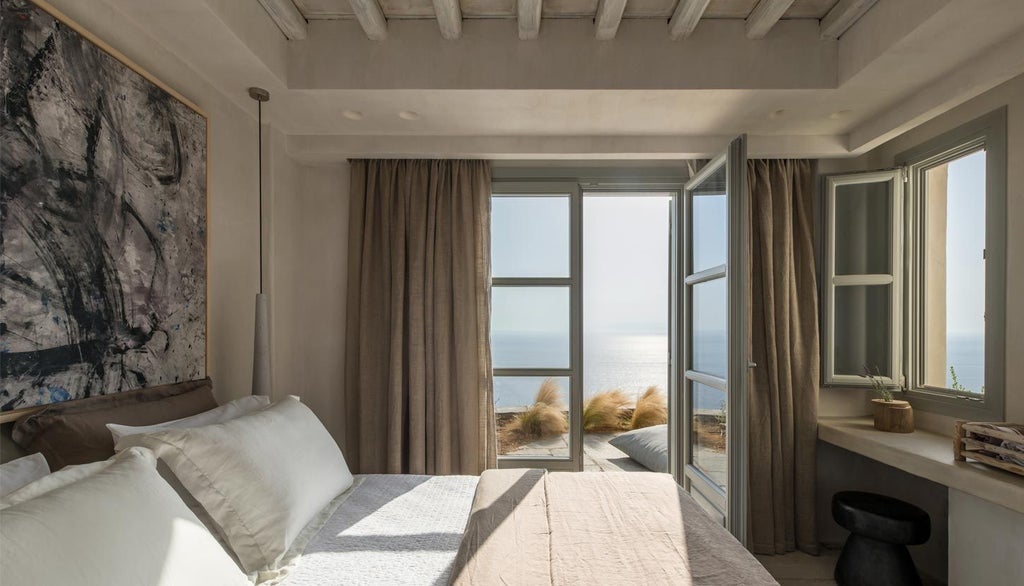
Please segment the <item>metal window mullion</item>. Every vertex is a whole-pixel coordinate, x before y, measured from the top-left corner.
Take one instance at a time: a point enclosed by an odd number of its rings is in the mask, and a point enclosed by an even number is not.
[[[571,377],[572,373],[572,368],[531,368],[506,367],[502,368],[492,368],[492,375],[495,377]]]
[[[694,285],[726,277],[727,275],[727,265],[722,264],[697,272],[686,277],[685,282],[686,285]]]
[[[541,278],[519,277],[492,277],[491,281],[492,287],[571,287],[574,280],[570,277],[545,277]]]
[[[724,513],[728,507],[726,491],[719,486],[716,481],[697,466],[693,464],[688,464],[685,472],[687,476],[691,481],[696,480],[700,481],[696,489],[701,495],[712,503],[717,508]]]
[[[833,283],[836,287],[851,286],[863,286],[892,285],[897,279],[891,274],[866,274],[862,275],[838,275],[833,278]]]
[[[572,372],[570,393],[571,403],[569,411],[570,417],[570,460],[578,471],[583,471],[583,359],[583,294],[582,290],[583,274],[582,190],[577,182],[571,190],[570,199],[570,335],[570,363]]]
[[[693,381],[700,384],[726,392],[728,389],[728,383],[726,379],[698,371],[690,370],[686,370],[685,375],[686,379]]]

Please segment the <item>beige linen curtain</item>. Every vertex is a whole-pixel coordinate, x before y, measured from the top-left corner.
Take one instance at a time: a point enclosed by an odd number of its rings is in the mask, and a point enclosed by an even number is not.
[[[363,473],[476,474],[496,463],[489,340],[490,166],[486,161],[429,160],[353,160],[351,172],[345,386],[345,455],[352,470]]]
[[[753,361],[758,365],[753,370],[750,398],[750,546],[755,553],[770,554],[782,553],[796,549],[817,554],[815,527],[815,474],[819,351],[813,227],[814,168],[808,160],[751,160],[748,167],[751,225],[750,259],[751,309],[750,332]]]

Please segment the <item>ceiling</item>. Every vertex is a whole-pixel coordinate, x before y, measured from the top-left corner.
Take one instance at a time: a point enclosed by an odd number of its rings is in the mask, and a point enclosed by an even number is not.
[[[293,0],[303,17],[309,20],[349,19],[356,17],[349,0]],[[462,18],[515,18],[517,14],[516,0],[460,0]],[[542,18],[593,18],[597,13],[599,0],[544,0],[542,10]],[[435,9],[432,0],[379,0],[379,4],[387,19],[420,18],[435,18]],[[759,0],[710,0],[702,18],[711,19],[747,19]],[[629,0],[625,6],[623,18],[667,18],[672,16],[678,0]],[[838,0],[794,0],[781,19],[821,19],[834,7]]]
[[[747,133],[752,157],[854,157],[1024,72],[1024,1],[1004,0],[710,0],[703,12],[689,16],[688,36],[674,37],[667,13],[680,14],[675,0],[603,0],[602,7],[617,1],[625,14],[612,39],[597,36],[596,0],[297,0],[288,0],[182,0],[154,3],[131,0],[103,0],[139,23],[151,37],[181,59],[191,74],[202,76],[246,111],[256,112],[245,88],[256,85],[268,89],[272,96],[262,113],[285,137],[289,154],[300,161],[319,163],[354,157],[477,157],[526,160],[561,159],[665,160],[706,156],[722,149],[734,135]],[[537,37],[523,40],[521,15],[512,16],[512,7],[524,2],[578,18],[540,18]],[[386,36],[373,41],[363,21],[351,17],[351,6],[380,8]],[[462,9],[459,37],[448,38],[432,10],[457,3]],[[750,23],[765,2],[776,9],[761,37],[751,38]],[[823,38],[824,23],[838,10],[846,26],[835,38]],[[284,26],[272,6],[295,12]],[[688,6],[702,6],[704,0],[678,0]],[[649,13],[658,18],[630,18]]]

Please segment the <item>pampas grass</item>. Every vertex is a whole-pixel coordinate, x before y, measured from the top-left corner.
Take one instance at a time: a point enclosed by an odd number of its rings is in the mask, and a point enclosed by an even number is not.
[[[566,408],[561,399],[561,389],[553,379],[546,379],[539,388],[533,405],[517,415],[500,430],[500,442],[509,450],[528,441],[561,435],[568,432],[568,420],[565,412]]]
[[[631,429],[638,429],[667,423],[668,417],[666,396],[655,386],[650,386],[637,400],[630,424]]]
[[[539,388],[535,397],[535,404],[543,404],[563,410],[566,409],[561,398],[561,390],[557,382],[551,378],[546,378]]]
[[[607,432],[620,431],[624,428],[622,410],[631,403],[627,394],[620,390],[616,389],[598,393],[592,396],[584,405],[583,420],[583,428],[585,432]]]

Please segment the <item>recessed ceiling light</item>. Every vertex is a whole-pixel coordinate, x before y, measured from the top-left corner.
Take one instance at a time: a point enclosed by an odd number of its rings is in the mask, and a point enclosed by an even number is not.
[[[769,116],[771,118],[778,118],[786,114],[787,111],[784,109],[780,109],[772,112]]]
[[[852,110],[846,109],[831,113],[829,116],[830,119],[835,120],[842,118],[846,116],[852,112]]]
[[[420,114],[418,112],[410,110],[403,110],[398,113],[399,117],[405,120],[416,120],[420,118]]]
[[[361,120],[364,118],[364,114],[360,111],[350,110],[346,110],[342,113],[345,118],[352,120]]]

